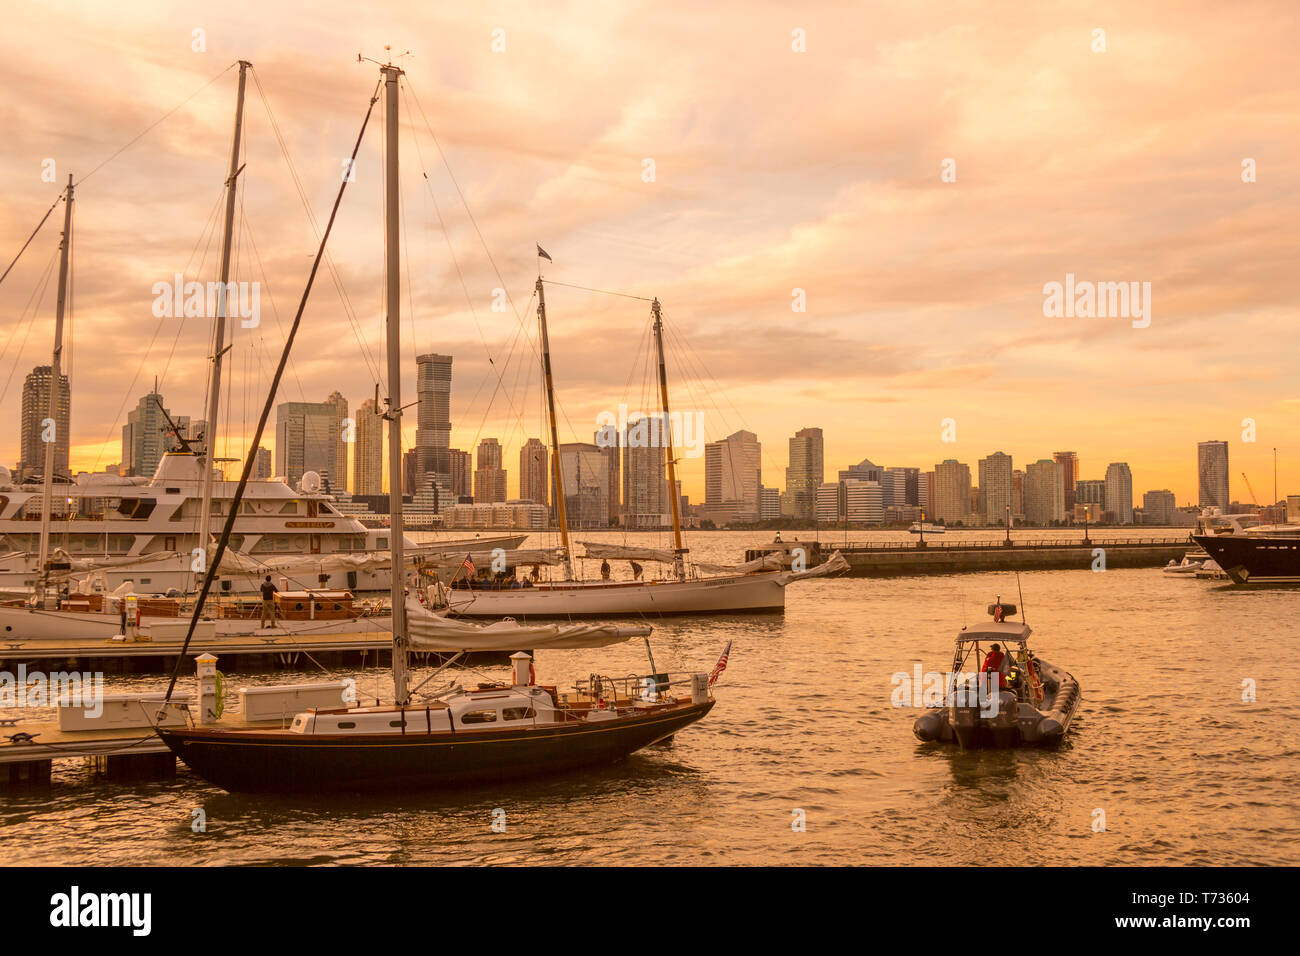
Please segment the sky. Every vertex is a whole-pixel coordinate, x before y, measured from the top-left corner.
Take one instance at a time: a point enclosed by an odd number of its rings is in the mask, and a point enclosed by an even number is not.
[[[1102,478],[1109,461],[1129,462],[1136,492],[1169,487],[1181,504],[1196,502],[1196,442],[1229,440],[1233,499],[1271,498],[1274,447],[1281,494],[1300,492],[1300,350],[1296,350],[1300,75],[1293,64],[1300,10],[1293,3],[777,4],[603,3],[184,3],[31,2],[9,9],[1,61],[0,258],[6,266],[72,173],[76,186],[70,346],[73,469],[96,470],[121,459],[120,426],[156,377],[171,412],[202,417],[212,321],[154,316],[155,282],[216,279],[221,191],[227,174],[239,59],[250,60],[234,279],[260,283],[259,325],[233,328],[219,454],[244,454],[315,250],[379,74],[373,58],[402,64],[403,352],[453,354],[453,446],[499,437],[515,489],[519,443],[543,432],[534,318],[535,242],[546,248],[547,307],[563,440],[591,440],[600,414],[649,402],[649,297],[663,302],[672,406],[701,422],[706,441],[748,428],[763,442],[763,484],[783,488],[789,436],[808,425],[824,429],[827,475],[865,458],[886,466],[922,466],[1007,452],[1019,467],[1065,449],[1079,453],[1081,478]],[[384,377],[382,115],[377,106],[362,146],[277,401],[320,401],[337,389],[357,407]],[[60,207],[0,287],[0,462],[17,462],[22,376],[50,356]],[[1045,286],[1123,281],[1151,290],[1146,314],[1047,315]],[[703,455],[683,458],[684,491],[703,500]],[[402,402],[414,401],[414,359],[406,360]]]

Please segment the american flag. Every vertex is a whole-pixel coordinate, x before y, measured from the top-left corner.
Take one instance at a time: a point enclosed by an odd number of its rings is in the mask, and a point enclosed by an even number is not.
[[[724,670],[726,669],[731,648],[733,642],[729,641],[722,653],[715,667],[711,673],[708,681],[709,685],[713,685],[719,678]]]
[[[462,566],[471,576],[475,574],[475,567],[470,556],[467,554]]]

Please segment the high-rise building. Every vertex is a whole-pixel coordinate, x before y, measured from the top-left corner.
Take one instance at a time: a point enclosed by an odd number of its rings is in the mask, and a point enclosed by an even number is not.
[[[122,429],[122,455],[121,470],[124,475],[152,478],[165,452],[175,450],[178,445],[168,420],[170,412],[162,404],[162,396],[155,391],[143,396],[128,414],[126,423]],[[195,429],[187,416],[170,416],[182,438],[189,439],[197,437],[198,429],[205,427],[201,421]]]
[[[781,496],[779,489],[774,488],[760,487],[760,507],[759,518],[764,521],[777,519],[781,517],[780,500]]]
[[[885,518],[885,505],[882,488],[879,482],[860,479],[847,479],[841,483],[844,490],[844,502],[846,521],[856,524],[877,525],[883,523]]]
[[[633,526],[659,526],[663,515],[671,515],[671,502],[668,496],[668,486],[666,474],[665,449],[656,437],[656,432],[649,429],[649,420],[645,418],[630,419],[623,440],[623,522]]]
[[[417,453],[417,470],[420,476],[432,473],[447,478],[450,474],[449,450],[451,429],[450,414],[450,400],[453,360],[451,356],[431,353],[417,356],[417,424],[415,446]]]
[[[1230,501],[1229,493],[1229,466],[1228,443],[1224,441],[1206,441],[1198,444],[1198,503],[1200,508],[1217,507],[1226,512]]]
[[[1143,508],[1145,523],[1152,525],[1175,525],[1175,515],[1177,511],[1175,494],[1167,489],[1147,491],[1143,497]]]
[[[1053,459],[1061,466],[1064,486],[1065,508],[1067,516],[1072,513],[1076,495],[1076,485],[1079,473],[1079,462],[1077,454],[1072,451],[1061,451],[1053,453]]]
[[[46,436],[53,437],[53,473],[57,476],[69,476],[70,420],[70,391],[68,375],[59,375],[58,402],[52,430],[44,424],[49,417],[50,389],[53,377],[52,366],[36,366],[25,378],[21,401],[21,423],[20,427],[21,459],[19,465],[20,479],[44,473],[45,463]]]
[[[473,497],[473,457],[468,451],[452,448],[448,452],[450,475],[448,485],[452,493],[458,497]]]
[[[473,494],[475,503],[490,503],[505,502],[507,498],[506,482],[507,478],[506,470],[502,466],[502,448],[497,438],[485,438],[480,441],[476,454],[476,468],[474,474]]]
[[[269,449],[259,446],[256,451],[252,480],[267,480],[273,477],[272,455]]]
[[[519,450],[519,499],[543,505],[549,505],[549,459],[547,447],[538,438],[530,438]]]
[[[838,480],[843,481],[854,479],[872,481],[880,483],[886,469],[881,466],[875,464],[868,459],[864,459],[860,462],[838,472]]]
[[[935,476],[933,471],[928,471],[920,474],[918,478],[918,505],[927,518],[933,519]]]
[[[810,519],[814,516],[815,498],[824,478],[824,442],[822,429],[813,427],[801,429],[789,441],[789,465],[786,471],[786,492],[791,498],[795,517]]]
[[[911,467],[892,467],[884,470],[882,487],[889,487],[892,495],[884,501],[885,507],[919,507],[919,483],[920,469]]]
[[[838,525],[845,519],[845,482],[834,482],[823,482],[818,486],[815,496],[815,517],[818,524],[825,525]]]
[[[306,471],[314,471],[333,482],[333,470],[337,465],[337,450],[339,431],[336,405],[329,401],[317,403],[301,402],[282,403],[277,408],[276,443],[276,474],[283,475],[291,486],[296,485]]]
[[[753,432],[741,430],[720,441],[707,443],[705,447],[705,505],[712,507],[729,506],[749,520],[756,520],[759,513],[759,489],[761,485],[761,445]]]
[[[984,509],[981,516],[988,525],[999,525],[1005,523],[1007,513],[1013,502],[1013,470],[1012,457],[999,451],[979,461],[979,486],[984,503]]]
[[[934,473],[933,506],[931,518],[936,521],[942,520],[948,524],[967,521],[970,515],[971,479],[969,466],[950,459],[935,465]]]
[[[329,471],[331,491],[347,491],[349,487],[349,450],[348,429],[345,424],[348,417],[349,404],[345,397],[336,391],[327,396],[326,403],[333,406],[335,410],[335,446],[334,463]],[[351,430],[355,440],[355,427]]]
[[[356,413],[352,460],[352,493],[359,495],[383,495],[382,471],[384,422],[380,410],[373,399],[368,399],[361,404]]]
[[[566,519],[571,528],[601,528],[609,525],[609,488],[608,459],[603,448],[593,443],[562,443],[559,447],[560,470],[564,488]]]
[[[1105,503],[1105,481],[1100,479],[1077,479],[1076,484],[1076,504],[1096,505],[1090,510],[1094,517],[1099,519]]]
[[[1012,473],[1012,513],[1013,519],[1018,518],[1023,519],[1025,515],[1025,472],[1016,468]]]
[[[1132,489],[1132,473],[1127,463],[1111,463],[1107,469],[1105,480],[1105,510],[1113,515],[1116,522],[1120,524],[1133,524]]]
[[[1042,459],[1027,466],[1025,470],[1024,495],[1025,517],[1028,522],[1044,526],[1065,520],[1063,469],[1058,462],[1048,459]]]
[[[606,469],[608,484],[607,496],[608,500],[608,522],[616,525],[622,512],[622,502],[621,451],[617,443],[607,444],[597,441],[597,444],[606,460]]]

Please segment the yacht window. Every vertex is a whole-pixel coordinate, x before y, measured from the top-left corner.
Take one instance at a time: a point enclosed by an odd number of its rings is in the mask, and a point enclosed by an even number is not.
[[[349,721],[340,721],[336,726],[340,729],[355,729],[356,725],[355,722]]]
[[[298,514],[297,501],[291,501],[284,504],[280,509],[280,514]]]
[[[469,712],[461,716],[460,721],[463,724],[474,724],[496,722],[499,713],[494,709]]]
[[[379,537],[376,542],[377,548],[380,549],[389,549],[389,539],[386,537]]]
[[[511,720],[530,719],[536,717],[534,708],[530,706],[525,707],[505,708],[502,712],[503,719],[507,721]]]
[[[396,728],[400,728],[405,726],[405,721],[401,720],[395,721],[390,721],[390,727]]]

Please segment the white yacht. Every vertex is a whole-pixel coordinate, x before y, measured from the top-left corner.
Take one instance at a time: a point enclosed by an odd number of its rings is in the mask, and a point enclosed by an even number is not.
[[[99,571],[109,590],[130,582],[138,594],[186,593],[194,589],[203,489],[201,458],[192,452],[166,452],[152,478],[81,475],[73,483],[56,485],[51,511],[50,542],[52,570],[72,578]],[[268,572],[278,587],[347,589],[356,593],[389,589],[390,530],[371,529],[338,511],[330,495],[319,490],[310,472],[295,490],[280,479],[249,481],[236,521],[216,590],[223,594],[255,593]],[[40,485],[17,484],[0,474],[0,591],[28,594],[37,582],[42,492]],[[528,536],[522,532],[409,545],[407,556],[516,548]],[[211,514],[214,524],[228,514],[237,481],[213,480]]]

